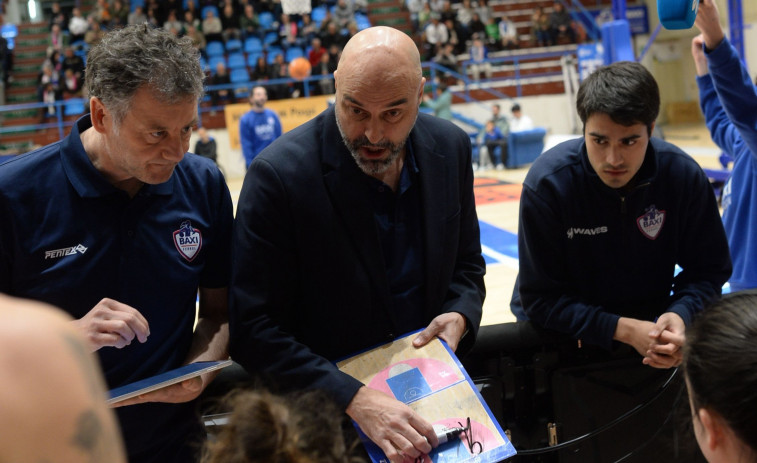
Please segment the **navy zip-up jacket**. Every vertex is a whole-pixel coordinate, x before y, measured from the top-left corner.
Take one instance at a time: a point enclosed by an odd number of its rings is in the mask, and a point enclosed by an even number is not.
[[[559,144],[538,158],[528,173],[523,186],[518,240],[520,268],[518,289],[525,313],[514,310],[519,319],[527,318],[546,328],[568,334],[585,342],[610,349],[618,320],[621,316],[652,321],[664,312],[675,312],[687,325],[707,303],[720,295],[722,286],[731,275],[731,259],[716,200],[707,178],[697,163],[677,147],[658,139],[651,138],[642,166],[632,182],[634,187],[623,193],[604,184],[589,163],[583,138]],[[676,265],[683,269],[676,275]]]

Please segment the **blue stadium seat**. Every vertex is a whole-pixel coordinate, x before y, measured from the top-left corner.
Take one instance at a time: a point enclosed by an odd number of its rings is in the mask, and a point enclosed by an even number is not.
[[[206,59],[202,56],[199,57],[200,65],[201,67],[204,72],[206,72],[210,71],[210,68],[208,63]]]
[[[322,21],[325,19],[327,11],[326,7],[322,5],[312,8],[311,15],[311,19],[316,25],[320,27]]]
[[[223,43],[219,41],[212,41],[206,44],[206,53],[209,59],[216,56],[223,56],[225,53],[225,49]]]
[[[262,52],[252,52],[247,55],[247,65],[250,69],[254,69],[257,63],[258,58],[264,55],[263,54]]]
[[[229,39],[226,43],[225,47],[226,47],[227,52],[234,52],[241,51],[242,49],[242,43],[240,40],[236,39]]]
[[[208,63],[211,73],[215,75],[218,63],[221,62],[228,68],[228,64],[225,56],[221,55],[222,56],[214,56],[209,58]]]
[[[230,53],[228,56],[228,65],[229,69],[233,70],[242,68],[246,70],[247,64],[243,53],[239,52],[235,53]]]
[[[199,7],[199,2],[198,0],[183,0],[183,8],[185,11],[188,7],[188,5],[189,1],[192,1],[194,3],[194,7],[197,8]],[[132,4],[134,1],[135,0],[131,0]]]
[[[84,100],[81,98],[73,98],[65,100],[64,107],[64,116],[72,116],[84,114],[85,110]]]
[[[273,64],[274,60],[277,55],[282,55],[284,54],[283,50],[280,47],[274,46],[270,47],[269,48],[267,54],[267,63],[269,64]]]
[[[274,30],[274,26],[275,18],[272,13],[267,11],[262,11],[258,16],[259,24],[263,31],[267,31]]]
[[[263,51],[263,43],[261,39],[253,36],[254,37],[249,37],[245,39],[244,46],[244,52],[248,54],[252,53],[261,52]]]
[[[363,30],[368,28],[372,26],[371,25],[369,18],[364,14],[360,13],[355,13],[355,21],[358,28],[358,30]]]
[[[290,62],[296,58],[305,56],[303,51],[300,47],[292,46],[294,47],[290,47],[286,50],[285,59],[286,62]]]
[[[249,74],[246,69],[233,69],[230,74],[230,81],[233,83],[250,83],[250,78]],[[249,88],[235,88],[234,91],[236,97],[241,98],[247,98],[249,95]]]
[[[266,34],[263,41],[265,46],[267,47],[279,40],[279,37],[277,32],[272,31],[267,33]]]
[[[220,17],[218,8],[214,5],[207,5],[202,8],[202,10],[201,15],[203,19],[206,18],[208,9],[209,10],[213,10],[216,17]]]

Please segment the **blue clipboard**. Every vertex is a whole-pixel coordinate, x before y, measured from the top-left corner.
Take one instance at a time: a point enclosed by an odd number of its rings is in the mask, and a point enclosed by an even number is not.
[[[225,360],[223,361],[208,361],[192,363],[148,378],[115,388],[109,391],[109,395],[108,404],[112,404],[165,387],[200,375],[215,370],[221,369],[231,365],[232,360]]]

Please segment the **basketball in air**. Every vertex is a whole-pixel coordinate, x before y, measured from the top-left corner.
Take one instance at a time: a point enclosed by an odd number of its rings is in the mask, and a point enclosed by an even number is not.
[[[311,67],[310,63],[305,57],[299,57],[292,60],[289,64],[289,73],[290,77],[298,80],[302,80],[309,76],[311,72]]]

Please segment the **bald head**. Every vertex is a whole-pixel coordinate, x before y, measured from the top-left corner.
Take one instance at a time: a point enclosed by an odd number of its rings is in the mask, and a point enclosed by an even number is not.
[[[384,26],[378,26],[365,29],[353,36],[345,46],[335,76],[337,88],[342,80],[357,78],[366,78],[372,80],[381,80],[390,79],[394,76],[412,77],[416,82],[420,83],[422,76],[420,56],[415,42],[405,33],[396,29]]]

